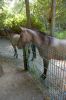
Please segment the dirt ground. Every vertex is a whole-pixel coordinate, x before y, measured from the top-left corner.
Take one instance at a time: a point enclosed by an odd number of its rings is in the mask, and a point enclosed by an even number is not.
[[[22,60],[18,59],[18,60],[13,58],[13,52],[11,48],[10,47],[12,46],[10,46],[8,41],[6,39],[5,42],[2,40],[0,40],[0,64],[2,65],[4,72],[3,76],[1,77],[0,78],[0,100],[45,100],[43,99],[43,95],[42,93],[37,86],[36,80],[35,82],[34,80],[29,73],[30,72],[25,72],[23,69],[23,60],[21,59]],[[19,68],[21,68],[21,70],[16,70]]]
[[[43,100],[43,96],[39,89],[38,89],[37,85],[34,81],[31,76],[28,72],[21,71],[21,72],[16,70],[14,63],[10,61],[4,60],[1,58],[0,59],[0,64],[1,62],[4,70],[4,74],[0,79],[0,100]]]

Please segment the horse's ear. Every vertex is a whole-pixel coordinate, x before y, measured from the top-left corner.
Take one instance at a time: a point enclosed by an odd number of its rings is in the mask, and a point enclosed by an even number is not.
[[[23,31],[27,30],[25,29],[27,28],[21,27],[19,28]]]

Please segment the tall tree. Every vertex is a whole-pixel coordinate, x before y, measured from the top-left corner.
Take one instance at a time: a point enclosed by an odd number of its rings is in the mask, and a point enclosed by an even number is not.
[[[30,11],[29,0],[25,0],[26,7],[26,11],[27,23],[27,27],[30,28],[31,28],[31,22]],[[34,58],[36,57],[36,52],[35,45],[33,43],[31,46],[33,54],[33,56],[32,61],[33,59]]]
[[[50,35],[54,35],[55,29],[55,21],[56,9],[56,0],[52,0],[51,9],[51,17],[50,30]]]
[[[50,35],[54,35],[55,25],[55,19],[56,7],[56,0],[52,0],[51,11],[50,15],[51,13],[51,18],[50,16],[51,20],[50,18],[50,25],[49,23],[50,27]],[[47,68],[49,63],[48,60],[44,59],[43,58],[44,71],[41,77],[44,79],[46,78]]]
[[[24,57],[23,55],[24,63],[25,70],[28,70],[29,64],[28,60],[29,52],[29,46],[28,48],[27,46],[23,48],[23,53]],[[30,28],[31,27],[30,16],[29,1],[30,0],[25,0],[25,6],[26,4],[25,8],[26,6],[26,11],[27,23],[27,27]],[[28,52],[27,53],[27,51],[28,51]]]
[[[27,23],[27,27],[30,28],[31,28],[31,25],[30,14],[29,1],[30,0],[25,0],[26,10]]]

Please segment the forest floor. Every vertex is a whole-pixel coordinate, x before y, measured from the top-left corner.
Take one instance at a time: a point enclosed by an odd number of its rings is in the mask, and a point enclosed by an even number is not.
[[[0,100],[45,100],[43,99],[43,95],[42,93],[38,87],[36,82],[29,73],[30,72],[26,72],[22,69],[24,69],[23,66],[23,62],[21,50],[19,53],[20,57],[19,59],[15,59],[13,56],[13,50],[12,46],[11,46],[9,41],[4,39],[0,39],[0,65],[2,65],[4,71],[4,75],[3,73],[2,77],[0,77]],[[19,69],[21,70],[18,70]]]

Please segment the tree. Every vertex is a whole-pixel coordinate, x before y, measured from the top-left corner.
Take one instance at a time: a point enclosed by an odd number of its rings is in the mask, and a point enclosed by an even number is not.
[[[51,14],[50,25],[50,35],[54,35],[55,23],[55,19],[56,7],[56,0],[52,0],[51,10]],[[47,68],[49,63],[47,59],[43,59],[44,71],[41,77],[44,79],[46,78]],[[47,49],[48,49],[48,48],[47,47]]]
[[[54,35],[55,29],[55,21],[56,9],[56,0],[52,0],[51,11],[51,17],[50,30],[50,35]]]
[[[27,23],[27,27],[30,28],[31,28],[31,24],[30,11],[29,4],[29,0],[25,0],[26,10]]]
[[[27,23],[27,27],[29,28],[33,27],[31,25],[31,20],[30,11],[29,0],[25,0],[26,7],[26,11]],[[35,45],[33,43],[31,46],[33,54],[33,56],[32,61],[33,59],[34,58],[36,57],[36,52]],[[29,50],[29,52],[30,52],[30,51]]]

